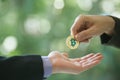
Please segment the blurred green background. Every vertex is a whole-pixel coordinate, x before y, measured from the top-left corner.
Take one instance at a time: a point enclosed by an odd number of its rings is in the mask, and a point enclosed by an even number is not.
[[[47,56],[51,51],[56,50],[60,51],[61,52],[68,52],[70,56],[70,57],[74,58],[75,57],[80,57],[90,53],[95,53],[100,52],[104,55],[104,59],[103,60],[100,64],[93,68],[83,73],[78,75],[62,74],[55,74],[49,77],[48,80],[119,80],[120,78],[120,49],[118,49],[114,47],[109,46],[101,45],[99,37],[95,37],[91,39],[89,43],[81,43],[78,49],[74,50],[68,49],[65,43],[66,38],[70,35],[70,28],[73,23],[75,18],[79,15],[81,14],[102,15],[113,15],[119,17],[120,17],[120,0],[0,0],[0,55],[3,56],[9,56],[34,54]]]

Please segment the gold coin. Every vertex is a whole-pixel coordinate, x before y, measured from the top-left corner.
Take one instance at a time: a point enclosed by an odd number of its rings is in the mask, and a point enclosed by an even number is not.
[[[79,45],[79,41],[76,41],[73,36],[68,36],[68,38],[66,40],[66,45],[71,49],[76,49]]]

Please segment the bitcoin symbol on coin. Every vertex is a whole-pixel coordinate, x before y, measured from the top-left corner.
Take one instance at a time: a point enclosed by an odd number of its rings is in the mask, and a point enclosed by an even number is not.
[[[79,46],[79,42],[75,40],[73,36],[68,36],[68,38],[66,40],[66,45],[71,49],[75,49]]]

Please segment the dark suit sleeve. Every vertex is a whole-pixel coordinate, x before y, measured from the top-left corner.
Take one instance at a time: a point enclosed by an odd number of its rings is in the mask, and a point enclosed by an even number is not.
[[[43,80],[43,73],[44,75],[43,67],[43,63],[41,57],[42,56],[36,55],[30,55],[28,56],[16,56],[8,58],[2,57],[0,57],[0,78],[3,80]]]
[[[116,17],[112,16],[109,17],[112,17],[115,22],[115,26],[114,29],[115,33],[111,36],[106,34],[105,33],[100,36],[101,38],[102,45],[103,44],[115,46],[120,48],[120,19]]]

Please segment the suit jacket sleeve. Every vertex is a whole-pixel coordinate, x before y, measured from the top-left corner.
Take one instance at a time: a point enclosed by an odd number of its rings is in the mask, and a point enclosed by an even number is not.
[[[42,80],[43,78],[44,71],[43,68],[43,63],[41,57],[42,56],[36,55],[30,55],[28,56],[16,56],[8,58],[2,57],[0,57],[0,78],[3,80]]]
[[[102,45],[103,44],[115,46],[120,48],[120,19],[116,17],[112,16],[109,17],[112,17],[115,22],[115,26],[114,29],[115,33],[112,35],[111,36],[106,34],[105,33],[100,36],[101,38]]]

